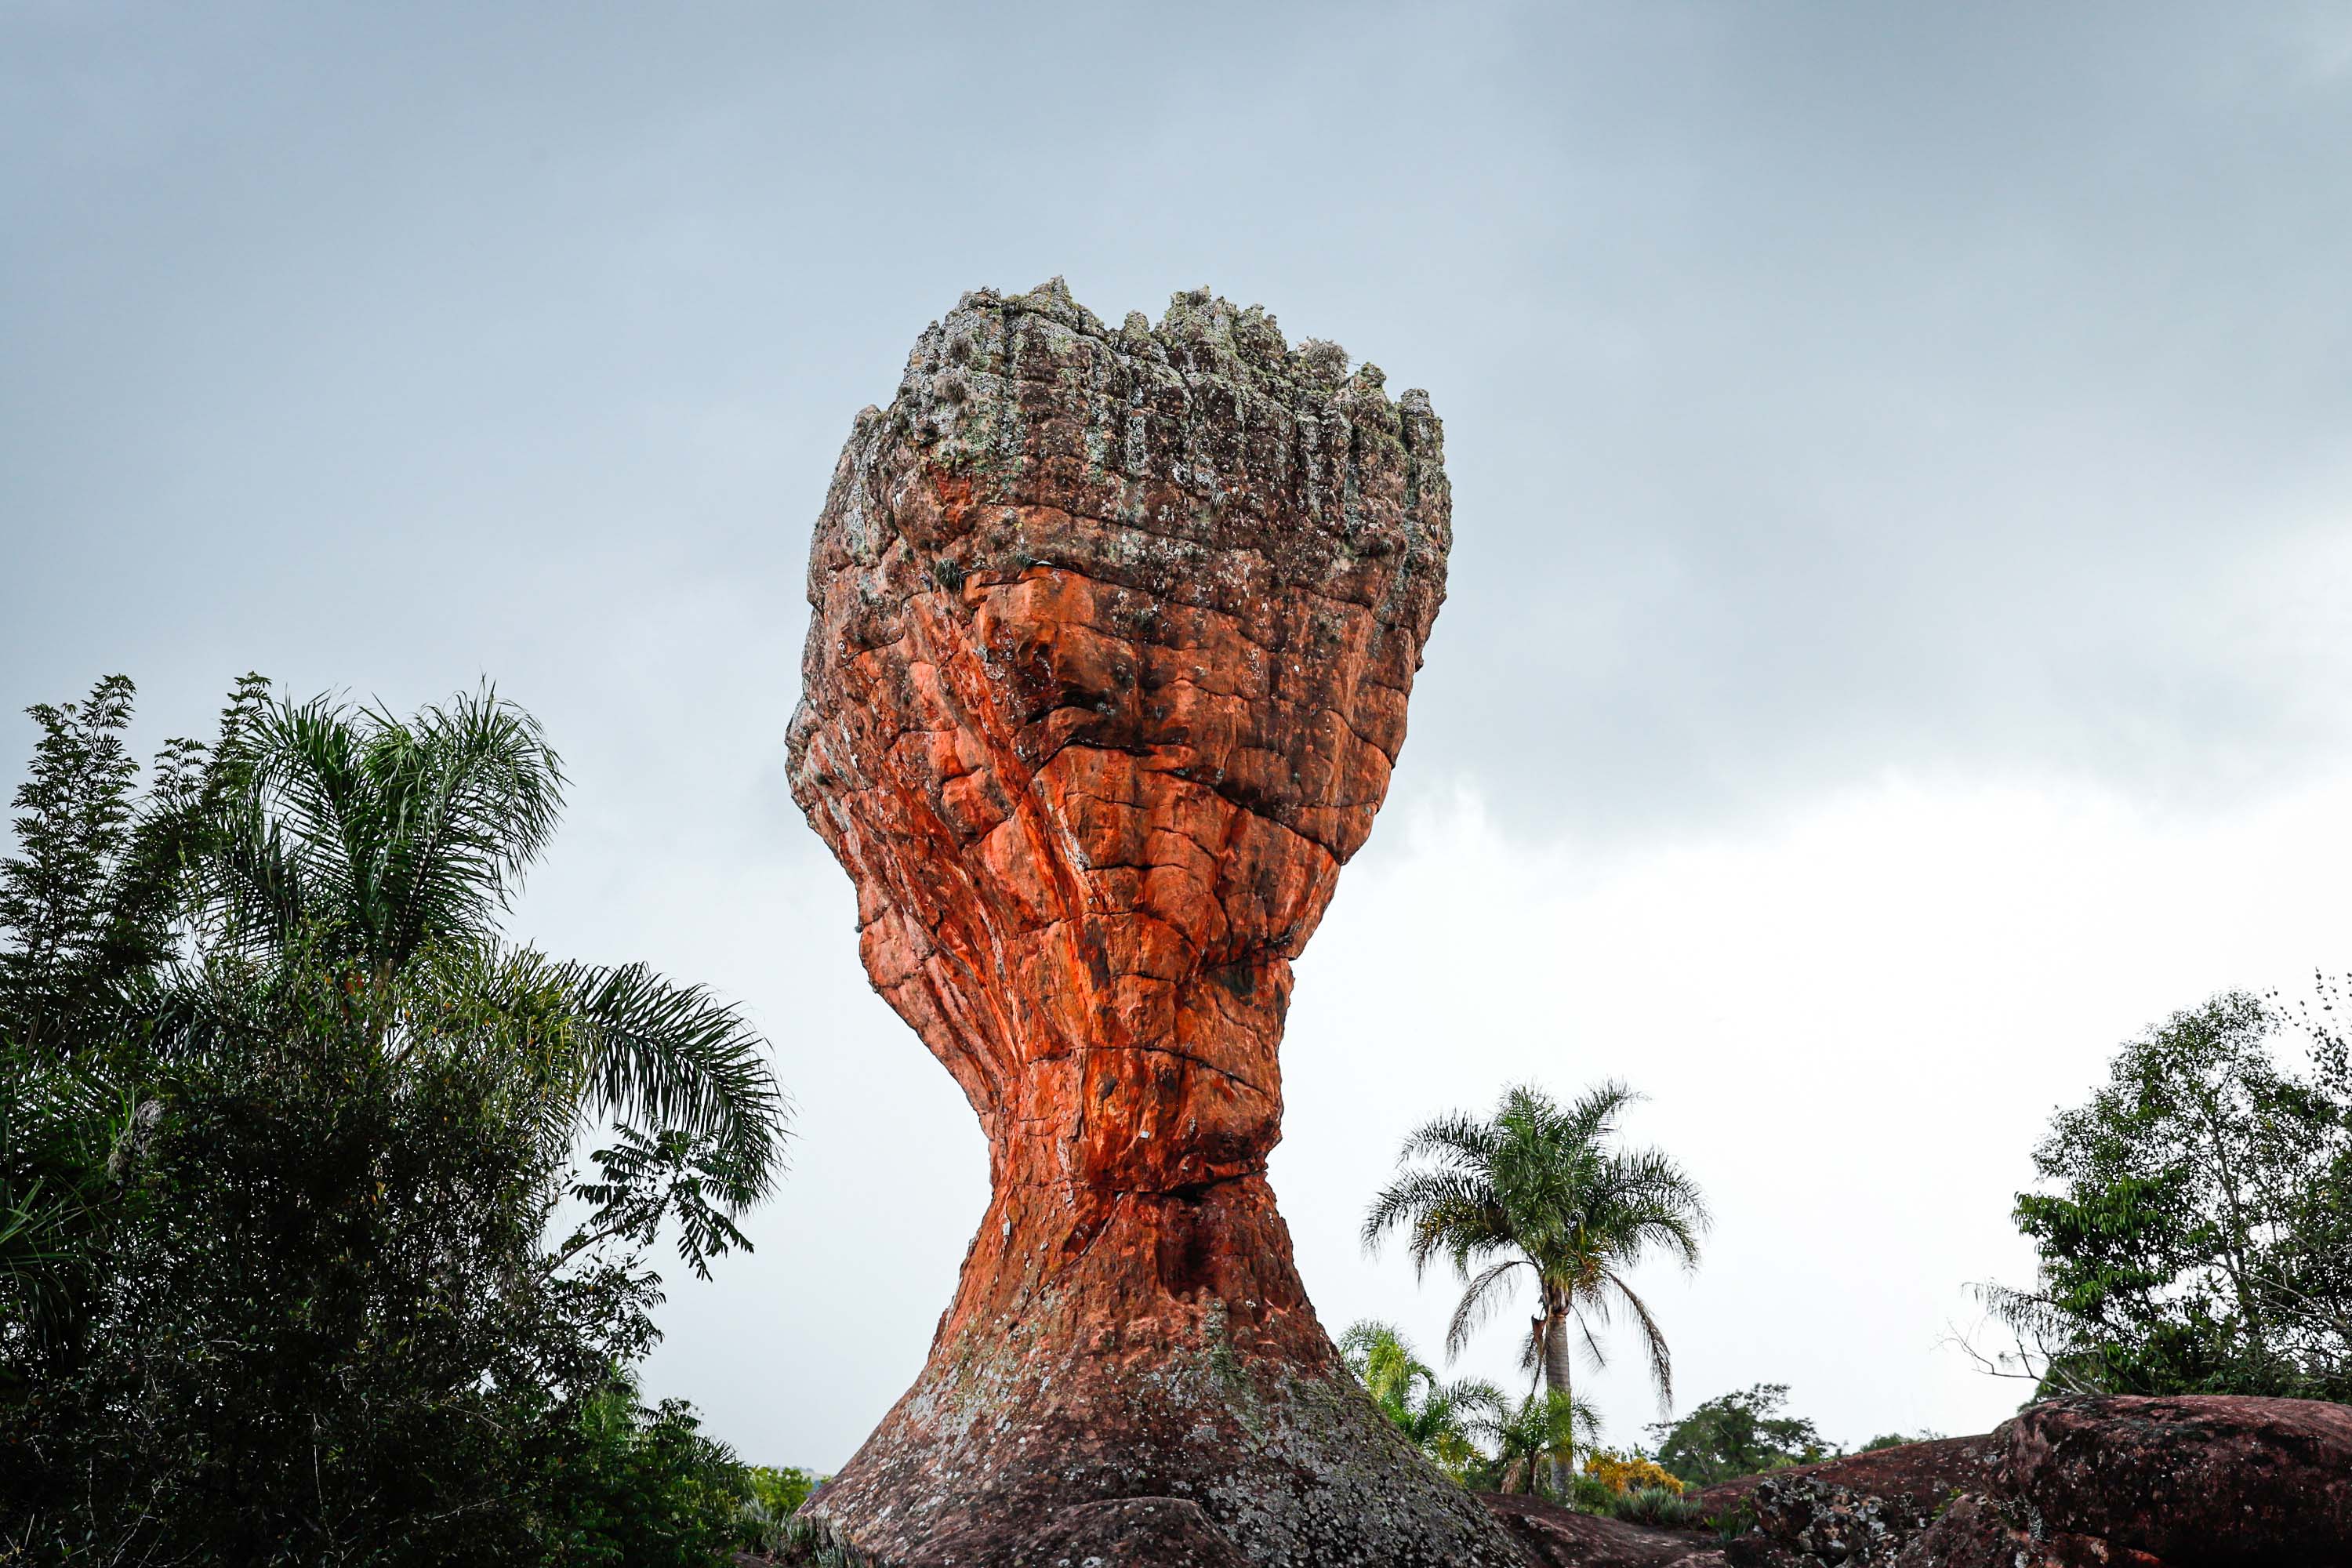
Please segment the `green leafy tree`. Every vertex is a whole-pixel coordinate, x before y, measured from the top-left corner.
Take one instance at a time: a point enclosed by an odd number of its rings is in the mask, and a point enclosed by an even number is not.
[[[1417,1276],[1436,1258],[1446,1258],[1465,1287],[1448,1330],[1446,1353],[1454,1355],[1522,1278],[1534,1285],[1538,1309],[1530,1323],[1523,1363],[1549,1392],[1573,1399],[1571,1350],[1579,1345],[1595,1366],[1605,1359],[1599,1333],[1621,1310],[1633,1321],[1662,1402],[1671,1399],[1671,1357],[1663,1330],[1626,1277],[1653,1249],[1695,1268],[1708,1214],[1698,1188],[1678,1163],[1658,1150],[1613,1148],[1619,1115],[1638,1097],[1614,1081],[1592,1089],[1565,1109],[1530,1086],[1510,1089],[1489,1119],[1459,1112],[1434,1119],[1408,1137],[1399,1157],[1403,1173],[1374,1199],[1361,1232],[1370,1251],[1392,1229],[1404,1229]]]
[[[1690,1487],[1700,1488],[1792,1465],[1814,1463],[1836,1456],[1841,1450],[1823,1440],[1811,1420],[1784,1415],[1789,1391],[1785,1384],[1759,1384],[1747,1390],[1725,1394],[1698,1405],[1678,1420],[1653,1425],[1648,1429],[1657,1447],[1656,1462]]]
[[[1338,1342],[1345,1363],[1391,1422],[1422,1452],[1457,1480],[1463,1480],[1481,1458],[1475,1438],[1491,1428],[1507,1414],[1507,1401],[1492,1384],[1476,1378],[1445,1382],[1416,1355],[1410,1342],[1390,1323],[1364,1320],[1352,1325]]]
[[[0,1558],[293,1563],[717,1562],[741,1530],[749,1479],[677,1406],[646,1411],[615,1377],[650,1344],[660,1285],[641,1255],[672,1221],[691,1268],[744,1242],[733,1221],[780,1170],[784,1111],[757,1039],[729,1007],[635,966],[600,968],[552,960],[502,936],[508,898],[552,831],[562,773],[529,716],[485,693],[405,721],[327,703],[278,704],[248,679],[210,746],[173,742],[143,795],[112,741],[129,718],[129,683],[105,682],[89,705],[34,710],[44,739],[19,803],[19,853],[0,874]],[[572,1171],[576,1138],[604,1117],[617,1121],[588,1181]],[[583,1223],[551,1251],[542,1237],[567,1194],[585,1201]]]
[[[164,1561],[423,1563],[480,1555],[530,1562],[538,1541],[530,1483],[570,1436],[564,1407],[588,1396],[651,1340],[652,1282],[619,1266],[551,1274],[540,1241],[560,1173],[541,1136],[534,1090],[492,1035],[443,1033],[431,1048],[388,1053],[346,1016],[332,977],[311,974],[215,1001],[240,1016],[215,1019],[216,1050],[158,1068],[142,1102],[163,1110],[117,1148],[121,1194],[93,1241],[97,1280],[74,1351],[37,1367],[17,1419],[32,1525],[56,1545],[86,1534],[111,1553]]]
[[[745,1533],[745,1512],[755,1502],[752,1476],[727,1447],[700,1433],[698,1420],[682,1401],[644,1406],[633,1379],[617,1377],[583,1405],[578,1422],[579,1441],[560,1454],[555,1478],[562,1506],[551,1522],[551,1556],[568,1568],[702,1568],[728,1561]]]
[[[2342,1039],[2327,1027],[2329,988],[2323,984],[2320,1008],[2297,1016],[2273,1002],[2233,992],[2177,1015],[2121,1047],[2105,1083],[2082,1106],[2058,1112],[2033,1158],[2043,1189],[2018,1195],[2015,1220],[2041,1255],[2033,1289],[1984,1288],[1985,1300],[2015,1336],[2015,1349],[1986,1360],[1994,1369],[2032,1380],[2038,1397],[2063,1393],[2253,1393],[2337,1398],[2352,1395],[2352,1096],[2347,1096]],[[2287,1047],[2301,1033],[2306,1068],[2289,1068]]]
[[[52,1062],[115,1042],[139,1017],[139,999],[127,995],[176,952],[173,927],[183,910],[185,871],[203,844],[208,762],[206,747],[184,738],[165,744],[150,790],[137,789],[138,767],[122,742],[136,691],[124,676],[101,679],[86,700],[27,709],[41,733],[25,779],[14,796],[16,855],[0,863],[0,927],[11,939],[0,951],[0,1035],[24,1052]],[[221,721],[224,742],[230,744],[264,700],[267,683],[251,675],[242,680]]]
[[[0,1393],[19,1384],[36,1361],[69,1352],[92,1288],[92,1239],[126,1203],[111,1179],[124,1138],[152,1124],[156,1108],[141,1110],[135,1088],[153,1026],[152,1000],[158,973],[173,957],[188,868],[203,847],[207,748],[184,739],[166,743],[151,787],[142,793],[122,737],[132,715],[133,687],[125,677],[100,679],[86,700],[28,709],[40,735],[14,802],[17,853],[0,865]],[[247,676],[221,718],[224,739],[233,738],[262,701],[267,683]]]

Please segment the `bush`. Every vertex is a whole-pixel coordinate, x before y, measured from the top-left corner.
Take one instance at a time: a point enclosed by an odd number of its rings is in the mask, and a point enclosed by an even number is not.
[[[749,1474],[725,1446],[700,1434],[698,1421],[682,1401],[670,1400],[652,1408],[641,1405],[634,1383],[620,1375],[585,1405],[575,1429],[577,1439],[551,1468],[544,1532],[549,1559],[568,1568],[701,1568],[724,1561],[741,1538],[741,1515],[755,1495]]]
[[[1619,1494],[1605,1482],[1590,1474],[1577,1473],[1570,1477],[1568,1494],[1559,1500],[1563,1504],[1578,1511],[1600,1515],[1609,1515],[1614,1508]]]
[[[1635,1489],[1662,1489],[1678,1497],[1684,1489],[1684,1482],[1650,1458],[1640,1455],[1622,1455],[1611,1450],[1600,1450],[1586,1458],[1584,1472],[1602,1481],[1612,1491],[1622,1494]]]
[[[781,1551],[790,1541],[789,1522],[814,1490],[825,1479],[799,1468],[753,1466],[745,1471],[751,1496],[740,1510],[739,1545],[747,1552],[772,1554]]]
[[[1861,1446],[1857,1452],[1868,1453],[1902,1446],[1941,1439],[1946,1435],[1933,1430],[1925,1430],[1916,1435],[1886,1434],[1876,1436]]]
[[[1625,1521],[1664,1528],[1697,1528],[1706,1522],[1704,1510],[1697,1499],[1668,1488],[1645,1486],[1633,1488],[1613,1497],[1609,1510],[1611,1516]]]

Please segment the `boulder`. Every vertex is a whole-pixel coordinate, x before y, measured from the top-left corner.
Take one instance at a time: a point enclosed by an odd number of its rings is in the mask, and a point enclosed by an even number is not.
[[[2003,1447],[1997,1489],[2045,1534],[2091,1538],[2173,1563],[2226,1567],[2352,1563],[2352,1407],[2322,1402],[2234,1396],[2147,1397],[2065,1398],[2030,1407],[1995,1434]]]
[[[1888,1564],[1958,1496],[1982,1490],[1990,1482],[1998,1452],[1990,1438],[1979,1436],[1907,1444],[1743,1479],[1705,1489],[1699,1499],[1711,1518],[1750,1518],[1756,1528],[1730,1546],[1731,1561],[1747,1568],[1780,1568],[1784,1564],[1849,1564],[1861,1568]]]
[[[2352,1407],[2315,1402],[2231,1396],[2134,1397],[2065,1398],[2032,1406],[1988,1436],[1913,1445],[1725,1484],[1701,1495],[1717,1518],[1748,1516],[1756,1527],[1726,1548],[1733,1568],[2312,1568],[2352,1564]]]
[[[2095,1539],[2066,1532],[2037,1534],[2011,1520],[1992,1500],[1980,1496],[1965,1496],[1955,1500],[1929,1528],[1912,1540],[1895,1561],[1896,1568],[2164,1568],[2164,1564],[2152,1556]]]
[[[1423,393],[1390,397],[1381,373],[1327,343],[1287,344],[1270,316],[1196,291],[1178,296],[1162,320],[1106,327],[1055,281],[1024,296],[975,292],[919,338],[890,407],[862,412],[838,463],[811,549],[803,699],[789,732],[793,795],[856,885],[859,951],[873,984],[962,1088],[988,1139],[992,1197],[920,1376],[808,1512],[847,1548],[895,1563],[959,1537],[1026,1564],[1019,1534],[1088,1505],[1172,1498],[1252,1563],[1504,1564],[1520,1561],[1507,1533],[1393,1431],[1346,1372],[1306,1297],[1265,1171],[1283,1108],[1277,1054],[1297,958],[1384,798],[1422,650],[1443,598],[1451,521],[1440,424]]]

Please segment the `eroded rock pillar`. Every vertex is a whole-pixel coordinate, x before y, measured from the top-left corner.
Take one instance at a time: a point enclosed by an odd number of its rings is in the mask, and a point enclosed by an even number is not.
[[[790,731],[793,794],[857,886],[861,953],[873,982],[963,1088],[989,1138],[992,1197],[920,1378],[808,1512],[850,1546],[893,1563],[1013,1563],[1038,1540],[1177,1531],[1199,1563],[1469,1564],[1520,1561],[1478,1507],[1403,1444],[1347,1375],[1303,1293],[1264,1169],[1280,1129],[1279,1042],[1297,956],[1384,798],[1423,647],[1442,600],[1451,522],[1439,424],[1421,392],[1391,401],[1379,372],[1324,342],[1287,346],[1269,316],[1198,293],[1179,295],[1161,321],[1105,328],[1056,282],[1021,297],[976,292],[921,336],[892,405],[862,413],[838,466],[812,546],[803,700]]]

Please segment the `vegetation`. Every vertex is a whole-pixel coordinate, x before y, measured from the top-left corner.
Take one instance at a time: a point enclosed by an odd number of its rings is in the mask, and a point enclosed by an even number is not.
[[[1606,1506],[1577,1492],[1576,1484],[1588,1479],[1574,1473],[1575,1459],[1597,1440],[1601,1425],[1592,1405],[1560,1390],[1538,1388],[1505,1417],[1484,1429],[1495,1447],[1490,1460],[1469,1469],[1473,1485],[1507,1492],[1541,1492],[1566,1500],[1579,1506]]]
[[[1615,1493],[1607,1507],[1609,1516],[1630,1522],[1661,1528],[1693,1529],[1708,1522],[1705,1508],[1696,1497],[1685,1495],[1678,1488],[1661,1486],[1636,1487]]]
[[[1729,1479],[1836,1457],[1841,1450],[1822,1439],[1811,1420],[1782,1415],[1789,1391],[1784,1384],[1759,1384],[1745,1391],[1727,1394],[1700,1404],[1679,1420],[1654,1425],[1649,1429],[1657,1443],[1656,1462],[1690,1489],[1701,1489]]]
[[[1685,1489],[1681,1480],[1653,1459],[1638,1453],[1622,1454],[1611,1450],[1597,1450],[1585,1457],[1584,1471],[1619,1494],[1640,1489],[1663,1489],[1677,1496]]]
[[[1885,1434],[1873,1437],[1859,1447],[1856,1453],[1869,1453],[1897,1447],[1942,1439],[1947,1435],[1932,1430],[1924,1430],[1916,1434],[1906,1435],[1898,1433]]]
[[[32,709],[41,737],[16,805],[17,854],[0,872],[0,1562],[686,1563],[717,1562],[744,1533],[751,1481],[679,1405],[644,1407],[624,1371],[651,1344],[661,1283],[645,1252],[666,1231],[696,1273],[744,1241],[734,1222],[780,1170],[785,1111],[757,1039],[730,1007],[644,970],[565,963],[509,941],[499,927],[511,893],[554,829],[563,778],[530,716],[485,691],[403,721],[377,710],[276,701],[257,677],[239,683],[214,742],[167,744],[144,791],[121,742],[133,692],[111,677],[85,702]],[[559,1247],[541,1239],[566,1199],[584,1215]],[[574,1164],[580,1135],[611,1118],[611,1143]]]
[[[2068,1393],[2239,1393],[2352,1399],[2352,1089],[2339,989],[2323,983],[2315,1005],[2292,1013],[2274,1003],[2231,992],[2172,1017],[2121,1047],[2105,1083],[2084,1105],[2058,1112],[2033,1159],[2045,1190],[2019,1194],[2014,1217],[2040,1252],[2039,1278],[2032,1289],[1985,1289],[1990,1310],[2015,1335],[2015,1350],[1986,1360],[1998,1370],[2032,1381],[2036,1398]]]
[[[751,1466],[745,1471],[751,1497],[741,1511],[741,1545],[747,1551],[773,1553],[782,1549],[788,1538],[789,1521],[824,1478],[799,1468]]]
[[[1538,1310],[1532,1321],[1523,1363],[1550,1394],[1572,1405],[1571,1345],[1580,1345],[1596,1366],[1604,1360],[1599,1333],[1622,1310],[1635,1323],[1662,1402],[1671,1397],[1671,1358],[1663,1331],[1625,1275],[1654,1248],[1694,1268],[1708,1215],[1696,1185],[1675,1161],[1655,1149],[1626,1151],[1612,1147],[1618,1116],[1637,1096],[1613,1081],[1595,1089],[1564,1109],[1533,1087],[1512,1088],[1490,1119],[1457,1112],[1429,1121],[1408,1138],[1399,1157],[1404,1173],[1377,1196],[1363,1225],[1362,1240],[1372,1250],[1391,1229],[1404,1228],[1417,1275],[1443,1255],[1465,1285],[1447,1335],[1447,1354],[1456,1354],[1523,1274],[1536,1285]],[[1557,1490],[1575,1447],[1572,1440],[1545,1449]]]
[[[1491,1384],[1479,1379],[1443,1383],[1391,1324],[1365,1320],[1351,1326],[1339,1340],[1344,1360],[1390,1421],[1421,1451],[1457,1480],[1463,1479],[1482,1458],[1475,1438],[1498,1426],[1507,1408],[1503,1394]]]

